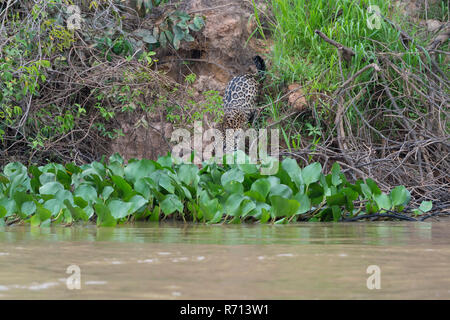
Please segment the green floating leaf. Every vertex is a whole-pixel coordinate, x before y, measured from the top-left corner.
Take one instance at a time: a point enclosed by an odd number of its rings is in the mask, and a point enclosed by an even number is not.
[[[21,206],[21,212],[28,216],[29,216],[35,213],[36,209],[36,203],[33,201],[26,201],[28,202],[24,202]]]
[[[114,188],[110,186],[105,186],[103,189],[101,196],[102,197],[104,201],[108,200],[108,199],[113,192],[114,192]]]
[[[153,196],[153,190],[157,190],[157,186],[154,180],[148,177],[143,177],[145,178],[140,178],[135,184],[135,191],[141,194],[144,198],[148,200],[152,198]]]
[[[224,189],[229,193],[233,193],[242,194],[244,193],[244,186],[240,183],[236,181],[230,181],[224,185]]]
[[[130,185],[126,180],[119,176],[115,176],[115,175],[111,177],[111,179],[119,190],[122,192],[124,197],[127,197],[132,195],[134,191]]]
[[[49,209],[44,208],[42,205],[38,204],[36,210],[36,215],[38,215],[41,222],[42,223],[46,221],[51,218],[52,214]]]
[[[183,182],[185,185],[190,186],[196,187],[200,179],[199,175],[198,174],[199,170],[197,166],[192,164],[181,164],[178,170],[178,176],[181,182]]]
[[[160,204],[160,206],[163,212],[166,216],[171,214],[176,211],[182,213],[184,207],[182,203],[176,195],[170,194],[168,194]]]
[[[224,173],[221,178],[221,183],[224,187],[224,185],[231,181],[236,181],[240,183],[242,183],[244,180],[244,173],[240,170],[238,168],[234,168]]]
[[[83,184],[82,183],[74,192],[74,196],[77,196],[82,198],[90,203],[92,203],[96,201],[97,199],[97,192],[95,188],[89,185]]]
[[[303,214],[307,212],[311,209],[311,202],[309,198],[306,194],[302,194],[298,193],[294,198],[300,203],[300,205],[296,213],[297,214]]]
[[[341,215],[342,215],[340,207],[336,205],[334,205],[330,208],[332,209],[333,219],[335,222],[339,221],[341,219]]]
[[[432,208],[432,202],[430,201],[422,201],[421,205],[419,206],[419,210],[420,210],[425,213],[431,210]]]
[[[94,206],[96,214],[97,214],[97,226],[112,227],[113,227],[117,224],[117,220],[113,217],[108,207],[102,203],[96,203]]]
[[[109,161],[110,163],[115,162],[120,163],[118,164],[122,165],[124,164],[124,160],[122,156],[118,153],[115,153],[109,157]]]
[[[172,158],[170,155],[166,155],[168,156],[159,157],[157,161],[157,163],[161,165],[162,167],[167,168],[172,168],[173,163]]]
[[[367,180],[366,178],[366,183],[369,187],[371,191],[374,195],[380,195],[381,193],[381,191],[377,185],[375,181],[369,178]]]
[[[291,179],[296,185],[299,190],[304,183],[302,175],[302,172],[300,168],[295,160],[290,158],[287,158],[282,161],[282,167],[287,173]]]
[[[332,167],[331,174],[332,172],[332,183],[334,186],[338,186],[342,183],[342,179],[340,178],[341,172],[341,168],[339,164],[340,163],[335,162]]]
[[[63,205],[59,200],[55,199],[50,199],[44,203],[44,208],[48,209],[51,212],[52,216],[55,216],[59,214],[63,207]]]
[[[339,206],[347,204],[347,200],[345,194],[341,193],[336,194],[331,196],[327,196],[326,199],[327,203],[329,206],[333,206],[335,205]]]
[[[8,217],[16,213],[17,211],[17,207],[16,202],[12,199],[7,198],[4,198],[0,199],[0,208],[4,208],[6,210],[6,214],[2,217]]]
[[[152,160],[144,159],[141,160],[132,162],[130,162],[124,169],[125,177],[126,179],[134,184],[138,179],[145,177],[149,177],[151,173],[155,171],[156,169],[156,162]]]
[[[320,176],[322,169],[322,167],[320,163],[316,162],[309,165],[302,169],[302,177],[304,182],[307,186],[315,182],[319,181]]]
[[[116,219],[120,219],[125,217],[129,215],[129,212],[133,205],[134,204],[126,202],[119,200],[113,200],[109,202],[108,207],[110,211],[112,216]]]
[[[64,190],[64,186],[60,183],[55,181],[53,182],[48,182],[39,188],[40,195],[41,194],[55,195],[58,191],[60,191]]]
[[[81,207],[75,206],[72,205],[69,200],[65,199],[64,203],[74,219],[77,220],[81,219],[81,220],[85,221],[89,220],[89,216]]]
[[[292,189],[287,186],[282,184],[278,184],[278,185],[273,186],[270,191],[270,195],[276,195],[281,196],[288,199],[292,197],[293,193]]]
[[[1,219],[5,217],[7,213],[7,209],[4,207],[0,205],[0,219]]]
[[[275,217],[289,217],[296,213],[300,206],[300,204],[297,200],[291,199],[287,199],[277,195],[273,195],[269,197],[272,205],[272,212]]]
[[[149,217],[149,221],[159,221],[160,211],[161,211],[159,206],[155,206]]]
[[[391,191],[390,196],[392,203],[393,206],[400,206],[405,205],[409,202],[410,198],[410,195],[407,189],[403,186],[397,186]]]
[[[384,193],[380,194],[376,194],[374,195],[374,199],[380,209],[390,210],[392,207],[392,203],[390,197]]]

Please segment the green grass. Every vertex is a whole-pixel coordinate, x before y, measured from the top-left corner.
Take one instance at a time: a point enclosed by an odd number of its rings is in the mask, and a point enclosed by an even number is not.
[[[370,29],[366,19],[372,15],[366,8],[370,5],[377,5],[380,9],[382,14],[392,19],[388,1],[361,1],[340,0],[333,2],[322,0],[272,0],[271,4],[277,25],[273,25],[274,33],[273,67],[275,72],[281,75],[281,79],[288,83],[296,81],[304,82],[313,80],[318,78],[324,70],[330,70],[320,82],[314,84],[320,89],[325,88],[332,89],[340,80],[337,50],[313,32],[319,30],[332,39],[348,47],[352,48],[356,55],[353,59],[350,69],[356,70],[361,68],[365,63],[363,59],[367,61],[374,57],[374,51],[380,47],[375,42],[383,43],[392,51],[405,51],[399,39],[399,33],[386,22],[381,22],[381,29]],[[405,59],[415,60],[410,63],[417,63],[417,49],[413,46]]]
[[[377,0],[338,0],[333,2],[322,0],[266,0],[274,18],[269,18],[274,44],[270,57],[271,63],[269,87],[279,87],[295,82],[306,86],[306,92],[319,92],[331,94],[348,78],[370,62],[381,64],[376,54],[390,52],[402,57],[395,60],[395,64],[406,70],[414,70],[422,74],[427,72],[423,64],[428,63],[421,60],[418,45],[425,47],[426,39],[419,39],[419,30],[396,11],[389,1]],[[375,101],[370,92],[376,83],[366,84],[373,76],[373,70],[368,70],[357,78],[356,85],[350,92],[353,97],[365,86],[369,91],[359,100],[359,110],[376,109],[379,101]],[[400,38],[400,32],[380,17],[380,27],[371,29],[367,19],[375,14],[368,11],[368,6],[378,6],[382,15],[386,17],[417,40],[405,47]],[[355,53],[351,63],[342,62],[340,67],[338,50],[316,34],[314,30],[320,30],[329,38],[352,49]],[[285,100],[275,103],[276,99],[266,97],[266,102],[272,106],[267,108],[266,116],[278,121],[289,107]],[[398,96],[402,96],[405,90],[403,81],[393,73],[391,85]],[[316,116],[306,122],[313,126],[320,126],[319,121],[325,120],[327,116],[331,118],[331,114],[321,108],[322,115]],[[304,124],[291,121],[288,126],[295,127],[294,133],[307,136],[308,133]],[[410,107],[410,101],[400,99],[396,102],[401,107]],[[284,138],[289,149],[294,146],[288,133]],[[448,66],[442,64],[444,55],[436,57],[443,70],[448,70]],[[352,120],[355,116],[354,111],[350,107],[346,114]],[[259,22],[258,27],[263,28]]]

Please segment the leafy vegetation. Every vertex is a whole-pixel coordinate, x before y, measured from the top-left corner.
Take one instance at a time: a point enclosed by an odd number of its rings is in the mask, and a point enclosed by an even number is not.
[[[448,108],[442,106],[449,105],[449,65],[447,61],[449,44],[444,28],[448,15],[448,5],[438,0],[421,18],[435,18],[443,31],[430,31],[425,28],[426,23],[408,15],[400,9],[401,3],[397,1],[365,0],[359,1],[338,0],[333,2],[321,0],[266,0],[269,14],[254,2],[256,29],[252,36],[271,37],[273,50],[267,54],[270,65],[264,103],[267,107],[261,120],[261,127],[272,126],[280,130],[285,152],[290,155],[323,163],[338,156],[345,159],[344,165],[354,171],[353,179],[362,172],[369,176],[376,176],[382,185],[389,188],[401,184],[412,187],[413,198],[433,198],[448,202],[448,193],[440,191],[441,186],[448,186],[448,173],[450,169],[450,161],[442,160],[440,148],[448,153],[450,129]],[[433,141],[433,147],[422,149],[423,140]],[[414,159],[404,154],[406,145],[409,153],[419,155]],[[374,6],[380,11],[381,16],[374,11]]]
[[[151,116],[157,112],[166,113],[173,100],[178,101],[181,109],[168,115],[182,119],[186,109],[196,118],[203,115],[202,106],[193,109],[194,101],[184,90],[176,90],[180,86],[155,67],[157,49],[177,51],[184,42],[192,42],[196,33],[204,27],[205,21],[201,15],[190,15],[181,10],[172,10],[174,5],[165,1],[148,0],[124,2],[120,0],[77,2],[82,21],[77,29],[67,28],[74,11],[68,12],[72,1],[62,0],[47,0],[37,2],[27,1],[1,4],[0,15],[2,33],[0,59],[0,146],[5,152],[0,154],[0,164],[6,164],[12,157],[23,162],[39,162],[43,159],[64,162],[74,160],[80,163],[92,161],[107,150],[98,147],[98,155],[90,146],[103,146],[106,142],[124,135],[118,124],[121,115],[141,113],[134,126],[147,125],[145,115]],[[217,103],[217,94],[206,93],[205,108],[211,108]],[[163,19],[152,20],[151,15],[165,9],[166,4],[171,9]],[[144,17],[148,23],[144,25],[137,21]]]
[[[353,184],[348,181],[336,162],[330,173],[324,174],[320,163],[313,163],[301,169],[295,160],[287,158],[281,162],[277,173],[271,176],[261,175],[260,170],[264,164],[237,163],[218,166],[215,162],[205,163],[199,168],[193,164],[182,163],[168,155],[157,160],[130,160],[127,165],[119,154],[115,154],[107,161],[95,162],[80,166],[70,163],[65,165],[50,163],[44,166],[25,166],[17,162],[7,164],[0,175],[0,224],[9,224],[22,221],[35,226],[63,223],[68,224],[79,221],[96,221],[98,226],[112,226],[132,220],[145,220],[156,221],[170,217],[208,223],[255,221],[282,224],[298,221],[337,221],[372,213],[394,213],[404,211],[410,200],[410,193],[404,186],[398,186],[388,194],[382,192],[372,179],[358,180]],[[423,202],[413,213],[419,215],[432,210],[431,202]]]

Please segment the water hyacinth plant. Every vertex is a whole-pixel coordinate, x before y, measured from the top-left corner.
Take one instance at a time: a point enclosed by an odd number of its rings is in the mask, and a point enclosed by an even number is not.
[[[389,214],[403,211],[411,198],[409,191],[403,186],[396,187],[389,194],[383,193],[372,179],[359,180],[354,183],[348,181],[337,163],[333,165],[330,173],[324,174],[320,163],[312,163],[302,169],[294,159],[288,158],[281,161],[278,172],[269,176],[260,174],[260,164],[229,164],[205,163],[199,168],[193,164],[183,163],[169,156],[160,157],[157,161],[145,159],[139,160],[131,159],[126,165],[121,155],[115,154],[108,161],[94,162],[80,166],[70,163],[65,165],[53,163],[38,167],[31,165],[27,167],[17,162],[10,163],[4,167],[0,176],[0,224],[29,223],[33,226],[46,226],[52,224],[69,224],[79,221],[95,221],[98,226],[112,226],[130,221],[144,220],[157,221],[170,217],[187,221],[209,223],[255,221],[262,223],[269,222],[279,224],[300,221],[339,221],[361,215],[380,212]],[[431,202],[425,202],[412,212],[418,215],[431,210]]]

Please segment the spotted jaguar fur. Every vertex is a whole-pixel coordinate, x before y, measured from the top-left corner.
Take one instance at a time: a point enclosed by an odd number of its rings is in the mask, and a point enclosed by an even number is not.
[[[254,56],[252,60],[255,64],[258,72],[254,74],[246,74],[234,77],[227,85],[223,101],[224,116],[222,126],[224,136],[226,129],[241,129],[245,130],[249,122],[254,117],[256,109],[256,100],[260,90],[260,86],[264,80],[266,69],[264,60],[259,56]],[[235,150],[234,146],[239,142],[235,135],[233,138],[227,137],[224,146],[225,153],[228,153]]]

